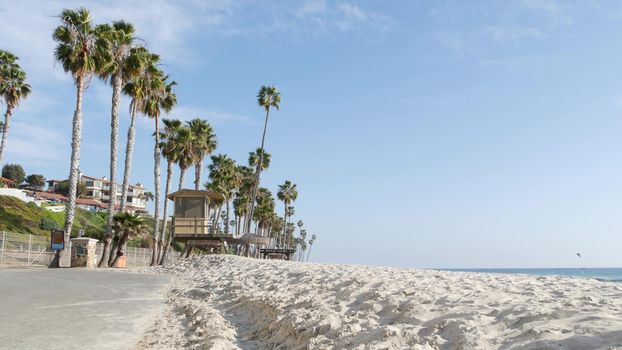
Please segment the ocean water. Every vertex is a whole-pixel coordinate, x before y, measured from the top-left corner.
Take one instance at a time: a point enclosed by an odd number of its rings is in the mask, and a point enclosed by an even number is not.
[[[618,282],[622,283],[622,268],[548,268],[514,269],[510,268],[498,269],[493,268],[491,269],[441,269],[448,271],[478,272],[489,273],[518,274],[525,274],[541,276],[559,276],[585,278],[590,278],[602,281],[613,282]]]

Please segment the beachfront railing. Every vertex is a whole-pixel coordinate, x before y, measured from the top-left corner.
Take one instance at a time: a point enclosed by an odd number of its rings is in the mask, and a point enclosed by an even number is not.
[[[37,236],[29,234],[23,234],[11,232],[0,231],[0,266],[48,266],[52,259],[55,253],[50,248],[50,238],[45,236]],[[133,267],[150,266],[152,249],[148,248],[127,247],[125,254],[126,260],[126,267]],[[174,252],[170,251],[167,255],[165,264],[173,263],[177,261],[180,257]],[[96,249],[97,260],[100,257],[103,249],[103,244],[98,243]]]

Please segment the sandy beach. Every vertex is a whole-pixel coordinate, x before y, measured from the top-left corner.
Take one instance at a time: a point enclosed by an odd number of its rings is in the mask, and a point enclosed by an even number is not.
[[[331,265],[250,259],[234,256],[202,256],[185,260],[168,267],[146,269],[142,272],[167,274],[174,277],[168,297],[166,310],[161,314],[140,343],[139,348],[240,349],[574,349],[622,349],[622,284],[600,282],[590,279],[473,273],[342,265]]]

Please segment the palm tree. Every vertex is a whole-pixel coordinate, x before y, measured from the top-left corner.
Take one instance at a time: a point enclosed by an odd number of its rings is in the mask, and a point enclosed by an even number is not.
[[[242,218],[245,218],[248,213],[249,205],[249,197],[241,194],[238,192],[233,202],[234,214],[236,218],[236,234],[239,235],[241,230],[242,222]]]
[[[267,234],[267,230],[272,219],[274,214],[275,202],[271,192],[265,188],[260,188],[256,200],[257,210],[255,211],[253,219],[255,220],[258,229],[258,233],[261,233],[262,235]]]
[[[274,86],[262,86],[257,96],[258,104],[265,109],[266,113],[262,138],[259,155],[259,159],[256,168],[256,176],[255,185],[250,205],[249,217],[252,219],[254,210],[255,200],[257,196],[257,190],[260,184],[260,174],[262,167],[265,138],[266,132],[270,109],[272,107],[276,108],[278,111],[281,100],[280,93]],[[250,219],[247,223],[247,232],[249,232],[251,226]]]
[[[269,167],[271,163],[271,154],[268,153],[260,148],[257,148],[255,152],[249,152],[248,163],[250,167],[256,167],[258,166],[260,157],[262,160],[261,171],[264,171],[269,168]]]
[[[116,232],[121,234],[117,245],[118,247],[115,257],[111,265],[113,267],[117,267],[119,259],[124,255],[125,246],[130,236],[147,232],[149,228],[144,219],[140,216],[135,214],[131,214],[127,212],[120,212],[114,216],[113,220],[114,222],[114,228]]]
[[[210,202],[210,207],[217,207],[218,209],[214,214],[214,219],[212,222],[212,229],[214,234],[218,234],[220,232],[219,225],[219,220],[221,215],[222,207],[223,203],[224,205],[224,200],[220,199],[212,199]],[[224,191],[221,183],[215,182],[208,182],[204,184],[205,189],[208,190],[220,193],[223,193]],[[207,215],[209,221],[211,218],[210,212],[208,207],[208,211]]]
[[[230,202],[233,197],[234,192],[242,185],[242,175],[238,171],[239,168],[233,160],[225,155],[222,154],[211,157],[212,162],[208,167],[210,172],[209,177],[214,188],[225,197],[226,211],[225,232],[229,235],[230,207]]]
[[[288,180],[281,185],[279,185],[279,189],[277,193],[277,198],[282,201],[283,201],[284,205],[284,217],[287,224],[290,215],[289,204],[297,199],[298,195],[297,186]],[[286,238],[286,228],[284,228],[283,234]],[[281,243],[284,244],[284,242]]]
[[[195,169],[195,190],[199,190],[201,182],[201,174],[204,158],[215,150],[217,146],[217,140],[211,125],[205,120],[197,118],[187,122],[187,125],[191,131],[192,135],[192,156]]]
[[[303,237],[302,236],[302,233],[303,229],[301,228],[305,225],[304,224],[302,220],[298,220],[297,225],[299,229],[299,236]],[[294,247],[296,250],[299,243],[299,240],[296,240],[296,246]]]
[[[167,213],[168,205],[168,201],[166,199],[170,191],[170,186],[174,168],[174,164],[178,161],[180,153],[179,150],[179,132],[182,127],[182,122],[179,120],[164,119],[163,122],[164,126],[164,130],[161,134],[160,139],[160,146],[162,155],[167,161],[167,174],[165,188],[162,231],[160,242],[167,241],[164,245],[164,249],[161,249],[161,256],[159,262],[160,265],[164,262],[170,241],[173,237],[166,238]]]
[[[130,24],[123,21],[115,21],[112,25],[104,24],[97,26],[95,30],[99,37],[103,38],[106,43],[108,61],[103,64],[98,74],[106,82],[110,80],[112,87],[111,112],[110,160],[110,192],[107,215],[107,222],[102,259],[107,259],[106,255],[112,238],[112,230],[116,201],[116,174],[117,152],[119,121],[120,97],[123,85],[129,77],[128,74],[124,74],[124,68],[127,62],[133,42],[134,27]]]
[[[142,47],[139,47],[130,49],[130,54],[126,61],[126,66],[123,73],[128,76],[129,80],[125,85],[122,92],[131,98],[130,107],[130,124],[127,133],[127,137],[124,167],[124,173],[120,206],[120,211],[124,211],[126,207],[128,190],[129,186],[132,163],[135,134],[135,126],[136,114],[140,112],[145,100],[147,92],[160,73],[157,64],[159,60],[159,56],[151,53],[146,49]]]
[[[64,9],[59,16],[61,24],[54,31],[53,38],[57,43],[54,54],[57,61],[60,62],[65,72],[71,73],[76,87],[76,105],[72,125],[72,144],[69,181],[69,189],[64,231],[66,236],[71,234],[74,218],[77,187],[79,172],[79,165],[82,130],[82,99],[86,84],[93,74],[99,70],[100,64],[106,53],[104,40],[98,38],[93,27],[90,12],[83,7],[76,10]],[[60,250],[51,266],[57,266],[61,254]]]
[[[316,239],[316,235],[314,233],[311,237],[311,239],[309,241],[309,250],[307,256],[306,261],[308,261],[311,251],[311,249]]]
[[[4,121],[2,124],[2,138],[0,144],[0,162],[2,159],[3,153],[5,149],[7,136],[8,135],[10,119],[12,115],[12,111],[19,105],[20,101],[28,96],[31,91],[30,85],[26,83],[26,74],[16,62],[17,58],[11,54],[5,51],[0,51],[0,98],[6,103],[6,109]]]
[[[242,224],[238,225],[238,234],[240,234],[240,230],[244,227],[246,227],[249,218],[250,204],[253,189],[255,185],[255,176],[254,171],[251,167],[245,166],[238,166],[236,172],[240,178],[240,185],[237,190],[236,194],[237,204],[240,206],[244,206],[236,210],[242,215],[245,220],[243,226]]]
[[[307,247],[306,238],[307,233],[306,229],[302,229],[300,225],[299,227],[301,228],[300,230],[299,237],[296,244],[300,246],[297,253],[298,255],[298,260],[302,261],[303,257],[304,257],[304,253]]]
[[[141,197],[147,202],[150,201],[154,201],[154,194],[152,192],[146,191],[148,192],[144,192]]]
[[[177,145],[178,143],[178,156],[177,163],[180,169],[179,184],[178,189],[182,190],[184,186],[185,174],[188,168],[192,165],[194,160],[192,150],[192,133],[189,127],[185,126],[182,126],[179,131]]]
[[[176,105],[177,101],[176,95],[172,89],[176,84],[174,81],[168,82],[168,77],[160,70],[159,80],[157,76],[155,82],[151,85],[151,89],[147,90],[145,102],[142,107],[142,113],[155,120],[154,121],[155,130],[154,157],[154,180],[155,194],[153,239],[154,243],[151,266],[157,265],[159,237],[160,221],[160,211],[159,207],[160,201],[160,142],[159,119],[162,111],[169,112]]]
[[[3,50],[0,50],[0,66],[12,64],[16,62],[18,58],[18,57],[11,53],[11,52]]]

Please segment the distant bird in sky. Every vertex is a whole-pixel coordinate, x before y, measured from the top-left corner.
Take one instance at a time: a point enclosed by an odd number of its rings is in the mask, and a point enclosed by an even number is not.
[[[580,253],[576,253],[576,255],[580,258],[581,258],[581,254]]]

